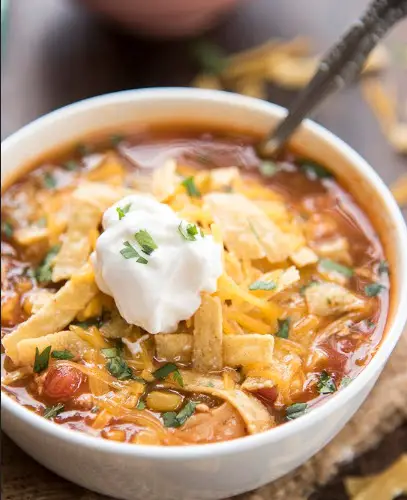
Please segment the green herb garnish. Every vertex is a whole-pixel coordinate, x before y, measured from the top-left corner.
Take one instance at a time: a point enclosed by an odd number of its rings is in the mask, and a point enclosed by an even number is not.
[[[74,160],[68,160],[62,164],[62,167],[66,170],[70,171],[74,171],[78,169],[79,167],[79,163]]]
[[[348,376],[344,376],[341,381],[340,384],[339,388],[342,389],[346,387],[351,383],[353,379],[352,378]]]
[[[319,261],[319,265],[323,271],[333,271],[343,275],[344,276],[348,278],[352,277],[354,273],[353,269],[344,265],[338,263],[332,260],[328,259],[322,259]]]
[[[54,189],[57,185],[56,179],[55,178],[52,173],[48,172],[47,171],[44,175],[43,180],[44,186],[48,189]]]
[[[101,327],[102,321],[100,318],[90,318],[90,319],[80,322],[79,321],[71,323],[74,325],[86,330],[87,329],[93,326]]]
[[[385,260],[381,260],[379,263],[378,269],[378,273],[381,275],[382,274],[389,274],[389,263]]]
[[[145,230],[139,230],[134,236],[137,242],[141,247],[144,252],[149,255],[156,249],[158,248],[157,245],[149,233]]]
[[[164,379],[170,375],[171,374],[173,374],[174,379],[182,388],[184,385],[182,377],[182,376],[177,367],[174,363],[168,363],[157,369],[154,373],[153,371],[153,376],[157,379]]]
[[[115,347],[111,347],[113,348],[105,348],[101,349],[101,352],[105,358],[112,358],[116,357],[121,356],[121,353],[119,349]]]
[[[184,179],[181,183],[186,189],[189,196],[198,198],[202,196],[200,192],[196,186],[193,175],[189,177]]]
[[[307,403],[296,403],[291,405],[286,408],[286,420],[293,420],[298,418],[305,414],[308,410],[308,406]]]
[[[85,156],[90,154],[92,152],[92,148],[88,145],[81,143],[80,142],[77,146],[77,151],[81,156]]]
[[[110,374],[119,380],[127,380],[133,378],[133,373],[131,369],[123,358],[117,356],[109,358],[107,364],[106,362],[106,367]]]
[[[329,375],[327,371],[326,372],[325,370],[321,372],[319,380],[317,384],[317,389],[320,394],[327,394],[335,392],[337,390],[335,382],[333,378]]]
[[[369,297],[374,297],[380,294],[381,291],[386,288],[385,286],[379,283],[373,283],[366,285],[364,288],[365,294]]]
[[[126,259],[129,259],[136,258],[138,263],[147,264],[148,260],[141,256],[131,244],[127,241],[123,242],[124,247],[120,252],[122,256]]]
[[[13,235],[14,230],[13,226],[10,222],[6,221],[1,224],[1,228],[2,232],[7,236],[5,237],[11,238]]]
[[[203,233],[201,229],[199,229],[196,225],[191,223],[187,223],[186,221],[181,221],[178,227],[179,232],[185,240],[190,241],[196,241],[196,237],[199,233],[203,238]]]
[[[275,282],[271,281],[266,281],[258,280],[254,282],[249,286],[249,290],[253,291],[256,290],[260,290],[269,291],[273,290],[277,288],[277,284]]]
[[[100,408],[98,406],[94,406],[90,411],[94,414],[99,412]]]
[[[268,160],[263,160],[260,164],[259,166],[259,170],[262,175],[266,177],[273,177],[278,170],[278,166],[273,162]]]
[[[191,55],[199,65],[199,66],[205,73],[213,75],[219,75],[226,67],[228,63],[227,58],[221,47],[207,40],[200,40],[195,42],[191,48]]]
[[[321,165],[311,160],[303,159],[304,160],[299,160],[300,166],[301,171],[305,173],[311,180],[322,179],[332,178],[333,174]]]
[[[51,346],[47,346],[40,354],[38,347],[36,347],[35,353],[35,357],[33,370],[35,373],[39,373],[44,370],[48,367],[50,354],[51,350]]]
[[[146,405],[144,401],[140,400],[139,400],[136,406],[136,409],[141,410],[145,409],[146,407]]]
[[[189,418],[194,414],[197,403],[189,401],[179,413],[173,412],[165,412],[162,416],[165,427],[179,427],[183,425],[187,420]]]
[[[61,403],[57,404],[57,405],[45,408],[43,415],[43,417],[47,419],[51,419],[54,418],[64,410],[64,404]]]
[[[367,326],[370,330],[370,328],[374,328],[376,325],[376,323],[375,323],[369,319],[365,320],[366,327]]]
[[[39,283],[43,283],[51,281],[52,277],[52,264],[55,257],[58,253],[61,245],[56,245],[51,247],[47,254],[42,262],[35,271],[35,277]]]
[[[288,339],[291,319],[287,318],[282,320],[278,318],[278,329],[276,335],[277,337],[281,338]]]
[[[122,208],[120,207],[116,207],[116,210],[118,214],[120,220],[125,217],[125,216],[129,211],[131,207],[131,203],[129,203]]]
[[[113,134],[112,136],[111,134],[110,140],[111,144],[115,147],[116,147],[124,140],[124,136],[120,134]]]
[[[72,353],[68,350],[64,349],[66,350],[58,350],[52,351],[51,356],[52,358],[62,360],[69,360],[74,358],[75,357],[73,353]]]

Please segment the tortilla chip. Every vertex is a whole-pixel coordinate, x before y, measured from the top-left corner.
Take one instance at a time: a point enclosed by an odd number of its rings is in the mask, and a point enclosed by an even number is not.
[[[13,237],[19,245],[25,246],[29,246],[48,239],[49,233],[48,228],[42,228],[33,226],[33,227],[20,228],[14,231]]]
[[[285,88],[296,90],[302,88],[307,85],[314,75],[317,69],[319,61],[319,57],[288,57],[284,54],[276,54],[270,61],[270,62],[266,76],[273,82]]]
[[[81,356],[92,347],[72,331],[62,331],[60,332],[46,335],[41,337],[22,340],[17,344],[18,359],[19,365],[25,366],[28,365],[33,366],[35,358],[36,347],[40,353],[47,347],[51,346],[51,351],[66,350],[70,351],[74,356]]]
[[[194,330],[193,351],[192,356],[193,362],[193,366],[197,371],[204,372],[221,370],[223,366],[222,343],[222,336],[223,332],[222,323],[222,308],[220,298],[204,294],[202,298],[201,306],[195,314],[194,319]]]
[[[252,333],[254,334],[230,335],[226,335],[223,340],[224,356],[224,365],[232,367],[248,366],[255,363],[267,365],[271,363],[273,359],[274,341],[273,335]]]
[[[242,389],[247,391],[250,392],[255,392],[259,390],[260,389],[267,388],[271,388],[275,386],[274,382],[272,380],[261,377],[247,377],[244,381],[241,387]]]
[[[119,157],[115,153],[110,152],[105,155],[100,163],[87,174],[87,180],[92,181],[101,182],[120,186],[123,184],[125,172],[124,167]]]
[[[210,190],[223,190],[232,188],[236,182],[240,180],[240,170],[236,167],[226,167],[222,168],[216,168],[210,171]]]
[[[202,73],[203,74],[198,74],[195,78],[191,83],[191,86],[199,88],[216,90],[220,90],[222,89],[222,85],[220,79],[216,76],[208,74]]]
[[[176,174],[177,164],[175,160],[169,159],[159,168],[155,169],[153,173],[152,180],[152,192],[154,196],[158,201],[163,202],[171,196],[174,192],[179,183],[178,177]]]
[[[184,382],[184,391],[194,392],[208,394],[222,399],[228,402],[237,409],[244,421],[250,434],[255,434],[270,429],[276,425],[274,419],[260,401],[255,397],[237,388],[225,390],[224,385],[223,378],[218,376],[206,376],[193,372],[185,370],[181,370],[181,374]]]
[[[53,296],[51,300],[47,303],[35,314],[19,325],[15,331],[7,335],[3,340],[3,345],[7,354],[15,364],[18,364],[18,358],[17,343],[25,339],[36,338],[60,331],[69,324],[86,305],[99,291],[94,280],[94,276],[91,265],[88,263],[76,274]]]
[[[120,338],[127,337],[132,333],[133,329],[133,325],[128,324],[120,315],[115,307],[112,312],[109,320],[104,322],[99,329],[103,336],[110,339],[116,339]]]
[[[238,284],[242,283],[244,279],[243,269],[240,261],[233,252],[224,252],[224,265],[226,274],[229,276]]]
[[[366,306],[366,301],[360,298],[341,285],[333,283],[317,283],[312,286],[306,288],[305,293],[305,297],[309,312],[318,316],[328,316],[364,309]]]
[[[321,242],[316,242],[312,244],[313,248],[319,257],[328,258],[341,263],[348,265],[352,265],[353,261],[349,251],[349,243],[347,238],[343,237],[339,237],[329,240],[325,240]]]
[[[36,313],[48,302],[49,302],[55,293],[45,289],[38,288],[40,289],[35,289],[28,294],[25,299],[23,307],[25,312],[30,315]]]
[[[301,268],[309,265],[314,264],[319,260],[316,254],[310,247],[304,246],[289,256],[291,261],[298,267]]]
[[[184,333],[179,333],[177,334],[156,334],[154,337],[156,348],[156,355],[159,360],[176,363],[189,363],[192,358],[192,351],[194,338],[193,335]]]

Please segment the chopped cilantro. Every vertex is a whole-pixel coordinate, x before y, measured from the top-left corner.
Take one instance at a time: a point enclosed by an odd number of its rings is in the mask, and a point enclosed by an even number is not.
[[[44,186],[48,189],[54,189],[57,185],[56,179],[55,178],[52,173],[48,172],[47,171],[44,175],[43,180]]]
[[[249,290],[253,291],[255,290],[259,290],[270,291],[276,289],[277,285],[274,281],[266,281],[258,280],[254,282],[249,286]]]
[[[179,427],[183,425],[187,420],[189,418],[194,414],[197,403],[191,402],[193,401],[188,401],[182,410],[178,414],[175,412],[165,412],[162,416],[165,427]]]
[[[383,274],[389,274],[389,263],[385,260],[381,260],[378,267],[378,272],[380,275]]]
[[[283,320],[279,319],[278,320],[278,329],[276,335],[277,337],[287,339],[289,335],[290,323],[291,319],[289,317]]]
[[[153,376],[157,379],[165,379],[168,375],[173,374],[174,379],[182,388],[184,385],[182,377],[182,376],[177,367],[174,363],[168,363],[157,369],[154,373],[153,371]]]
[[[110,374],[119,380],[127,380],[133,378],[133,373],[131,369],[123,358],[117,356],[115,357],[110,357],[106,363],[106,367]]]
[[[260,164],[259,166],[259,170],[262,175],[266,177],[271,177],[276,174],[278,170],[278,166],[273,162],[268,160],[263,160]]]
[[[141,410],[145,409],[146,407],[146,405],[144,401],[140,400],[139,400],[136,406],[136,409]]]
[[[99,412],[100,408],[98,406],[94,406],[90,411],[94,414]]]
[[[127,241],[123,242],[124,247],[120,252],[122,256],[126,259],[129,259],[136,258],[138,263],[147,264],[148,260],[141,256],[131,244]]]
[[[210,41],[202,39],[194,43],[191,48],[191,54],[193,58],[199,65],[200,69],[204,71],[206,74],[219,75],[226,67],[228,63],[227,58],[222,48]]]
[[[13,235],[14,230],[13,226],[10,222],[6,221],[1,224],[1,228],[2,232],[7,236],[5,237],[11,238]]]
[[[313,161],[307,159],[299,160],[300,166],[301,171],[304,172],[306,176],[312,180],[332,178],[333,174],[321,165]]]
[[[64,349],[66,350],[58,350],[52,351],[51,356],[52,358],[62,360],[69,360],[74,358],[74,354],[70,352],[71,351]]]
[[[77,151],[81,156],[85,156],[90,154],[92,151],[91,147],[88,145],[81,143],[80,142],[77,146]]]
[[[73,160],[69,160],[65,162],[62,165],[64,169],[70,171],[74,171],[78,169],[79,168],[79,164],[77,161]]]
[[[144,252],[149,255],[156,249],[158,248],[157,245],[149,233],[145,230],[139,230],[134,236],[137,242],[141,247]]]
[[[35,272],[36,279],[39,283],[43,283],[51,281],[52,275],[52,264],[55,257],[58,253],[61,245],[56,245],[51,247],[41,264],[38,267]]]
[[[116,207],[116,210],[118,214],[120,220],[125,217],[125,216],[129,211],[131,207],[131,203],[126,204],[123,208],[119,207]]]
[[[298,418],[305,414],[308,410],[308,406],[307,403],[296,403],[291,405],[286,408],[286,420],[293,420]]]
[[[195,184],[194,178],[195,177],[191,176],[184,179],[181,184],[185,187],[190,197],[195,197],[199,198],[201,195],[200,191],[198,189]]]
[[[35,353],[35,357],[33,370],[35,373],[39,373],[44,370],[48,367],[50,354],[51,350],[51,346],[47,346],[40,354],[38,347],[36,347]]]
[[[57,404],[57,405],[45,408],[43,415],[43,417],[47,419],[51,419],[54,418],[64,410],[64,404],[60,403]]]
[[[379,283],[373,283],[366,285],[364,288],[365,294],[369,297],[374,297],[380,294],[381,291],[386,288],[385,286]]]
[[[326,372],[325,370],[321,372],[319,380],[317,384],[317,389],[320,394],[327,394],[335,392],[337,390],[335,382],[333,378],[329,375],[327,371]]]
[[[320,259],[319,264],[320,268],[324,271],[333,271],[343,275],[344,276],[348,278],[352,277],[354,273],[353,269],[344,265],[338,263],[332,260],[328,259]]]
[[[341,381],[340,384],[339,388],[341,389],[346,387],[351,383],[353,379],[352,378],[348,376],[344,376]]]
[[[374,328],[376,325],[377,324],[372,321],[372,320],[369,319],[365,320],[366,327],[367,326],[370,330],[370,328]]]
[[[87,329],[93,326],[101,327],[102,321],[100,318],[90,318],[90,319],[80,322],[79,321],[71,323],[75,326],[77,326],[83,329]]]
[[[120,134],[113,134],[112,136],[111,134],[110,140],[111,144],[115,147],[116,147],[124,140],[124,136]]]
[[[178,227],[179,232],[185,240],[190,241],[196,241],[198,233],[203,237],[203,233],[201,229],[196,226],[197,225],[190,223],[185,222],[187,221],[181,221]]]
[[[105,358],[113,358],[121,355],[120,351],[115,347],[111,347],[113,348],[105,348],[101,349],[101,352]]]

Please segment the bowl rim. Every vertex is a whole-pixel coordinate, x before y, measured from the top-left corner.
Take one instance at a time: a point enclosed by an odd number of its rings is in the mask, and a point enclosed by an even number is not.
[[[1,407],[33,430],[40,432],[73,445],[83,446],[103,454],[130,456],[157,461],[176,461],[229,455],[273,444],[323,421],[332,413],[341,409],[346,401],[355,396],[374,379],[375,375],[385,363],[400,337],[407,319],[407,280],[400,279],[399,303],[394,305],[392,312],[393,320],[372,359],[357,377],[345,388],[337,392],[322,404],[300,418],[255,435],[224,442],[186,446],[137,445],[112,441],[61,426],[45,419],[22,406],[2,390]],[[165,100],[177,102],[191,100],[233,105],[264,113],[276,117],[282,117],[287,111],[276,104],[249,97],[222,91],[172,87],[174,88],[163,88],[128,90],[111,93],[86,99],[58,109],[38,118],[17,131],[3,141],[1,147],[3,153],[16,147],[20,141],[33,134],[38,133],[38,129],[49,126],[56,119],[68,119],[77,113],[83,113],[105,105],[120,104],[131,101]],[[400,210],[389,190],[375,171],[362,157],[342,140],[320,125],[310,120],[305,120],[301,126],[317,136],[348,159],[352,166],[356,170],[373,185],[386,208],[394,226],[397,237],[393,243],[397,245],[396,254],[401,255],[401,259],[397,262],[399,276],[407,276],[407,254],[403,254],[402,249],[407,247],[407,228]]]

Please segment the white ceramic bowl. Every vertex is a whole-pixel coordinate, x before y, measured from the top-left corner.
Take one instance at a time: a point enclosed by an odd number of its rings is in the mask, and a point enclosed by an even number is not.
[[[392,300],[385,338],[372,361],[348,387],[332,396],[322,405],[299,419],[261,434],[223,443],[185,447],[138,446],[113,442],[63,428],[36,415],[20,406],[5,394],[2,398],[2,422],[4,430],[17,444],[38,461],[61,476],[95,491],[123,499],[164,500],[199,499],[220,499],[256,488],[287,473],[307,460],[329,442],[355,413],[374,385],[401,333],[407,317],[407,237],[405,224],[393,197],[373,169],[352,149],[322,127],[307,121],[293,139],[293,146],[303,153],[328,164],[372,218],[384,244],[391,266]],[[122,92],[86,100],[56,111],[31,123],[4,141],[2,148],[2,180],[15,176],[19,169],[43,153],[102,129],[114,130],[127,123],[158,123],[190,122],[263,133],[270,129],[285,113],[284,109],[263,101],[222,92],[191,89],[154,89]]]

